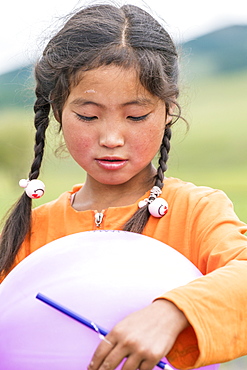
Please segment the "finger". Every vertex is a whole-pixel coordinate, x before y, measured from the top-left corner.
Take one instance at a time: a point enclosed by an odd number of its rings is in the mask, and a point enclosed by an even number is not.
[[[135,369],[144,370],[150,370],[156,368],[156,367],[160,360],[164,357],[164,353],[161,350],[159,346],[155,346],[155,348],[149,348],[146,346],[142,347],[138,347],[140,348],[136,350],[131,352],[130,353],[123,367],[122,366],[122,370],[137,370]]]
[[[136,354],[136,353],[131,354],[133,355],[128,356],[122,368],[122,370],[138,370],[136,369],[143,370],[150,370],[154,369],[157,364],[157,362],[155,358],[149,359],[145,358],[145,356],[141,356]]]
[[[138,356],[133,354],[128,357],[123,365],[122,370],[133,370],[140,369],[141,367],[142,359]]]
[[[99,369],[104,360],[112,350],[114,348],[114,344],[106,337],[104,337],[98,346],[95,352],[94,353],[89,365],[88,364],[88,369],[90,370],[94,370]]]
[[[125,349],[119,345],[114,346],[112,349],[101,364],[99,368],[99,370],[112,370],[116,369],[123,360],[128,356],[129,352]],[[137,369],[136,367],[135,370]]]

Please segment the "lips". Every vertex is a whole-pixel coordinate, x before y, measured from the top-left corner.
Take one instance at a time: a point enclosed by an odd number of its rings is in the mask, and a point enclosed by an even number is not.
[[[127,161],[127,160],[122,158],[116,157],[105,157],[101,158],[97,158],[96,161],[101,168],[108,170],[116,170],[120,169],[126,165]]]

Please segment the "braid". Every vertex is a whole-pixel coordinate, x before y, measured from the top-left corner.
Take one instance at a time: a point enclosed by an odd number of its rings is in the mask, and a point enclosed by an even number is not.
[[[14,262],[15,257],[19,249],[20,245],[23,241],[25,236],[29,230],[29,225],[26,220],[30,220],[31,206],[31,200],[24,192],[20,198],[13,207],[2,231],[0,243],[0,273],[8,273],[12,266]]]
[[[31,170],[29,174],[29,180],[36,179],[38,178],[43,157],[44,152],[45,140],[45,133],[49,123],[50,102],[49,104],[47,100],[42,97],[38,97],[35,103],[34,107],[35,117],[34,122],[36,130],[35,141],[34,151],[35,157],[31,167]]]
[[[160,157],[158,162],[159,164],[155,178],[155,185],[162,189],[163,185],[164,176],[164,172],[167,170],[167,166],[168,156],[170,150],[171,130],[170,124],[167,124],[165,130],[165,131],[160,149]]]
[[[160,149],[160,153],[159,166],[157,170],[157,174],[155,176],[155,181],[154,185],[158,186],[161,190],[163,186],[164,173],[167,169],[167,165],[166,163],[168,159],[168,154],[170,150],[170,146],[171,132],[170,124],[167,124],[165,130],[162,142]],[[123,231],[128,231],[136,233],[142,233],[143,230],[150,216],[148,208],[148,204],[137,210],[134,214],[126,223],[123,227]]]
[[[31,219],[31,213],[32,201],[24,192],[12,209],[3,229],[0,242],[0,273],[8,273],[12,266],[19,249],[30,229]],[[35,116],[35,124],[36,130],[34,151],[35,155],[29,175],[29,180],[36,179],[39,175],[39,173],[44,151],[45,139],[45,132],[49,123],[49,117],[50,105],[43,97],[38,97],[34,106]]]

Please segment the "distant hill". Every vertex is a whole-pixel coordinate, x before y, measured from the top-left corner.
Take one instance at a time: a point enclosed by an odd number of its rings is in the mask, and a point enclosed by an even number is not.
[[[33,65],[28,65],[28,66],[14,70],[10,72],[0,75],[0,107],[21,107],[33,105],[34,99],[34,92],[32,88],[34,84],[33,73]]]
[[[212,32],[187,42],[182,45],[184,67],[186,71],[192,71],[193,75],[201,76],[226,73],[238,71],[245,69],[247,69],[247,26],[243,25],[238,25],[225,28]]]
[[[230,73],[246,69],[247,71],[247,26],[242,26],[238,25],[225,28],[212,32],[185,43],[181,45],[182,53],[182,70],[185,74],[196,78],[225,73]],[[27,66],[2,75],[0,75],[0,108],[3,107],[29,106],[33,104],[34,99],[33,84],[33,66]]]

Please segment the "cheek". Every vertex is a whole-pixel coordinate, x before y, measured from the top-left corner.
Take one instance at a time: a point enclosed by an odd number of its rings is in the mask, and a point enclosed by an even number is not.
[[[67,148],[72,156],[77,153],[85,151],[92,147],[92,139],[89,135],[85,135],[85,133],[79,132],[75,130],[71,129],[67,131],[66,128],[63,131],[64,140]]]
[[[152,161],[155,157],[160,148],[161,140],[157,140],[157,137],[155,138],[149,136],[144,138],[145,137],[140,138],[137,136],[136,142],[133,146],[131,150],[133,154],[132,158],[135,162],[137,165],[137,163],[142,166],[144,165],[145,166]]]
[[[159,129],[151,129],[144,132],[143,131],[142,135],[137,135],[136,144],[143,153],[147,155],[147,154],[155,156],[159,149],[162,142],[163,134],[164,134],[163,130]]]
[[[74,157],[78,154],[87,153],[90,151],[90,147],[91,147],[89,140],[86,140],[84,137],[81,139],[77,137],[73,139],[75,140],[64,142],[66,142],[66,145],[69,151]]]

